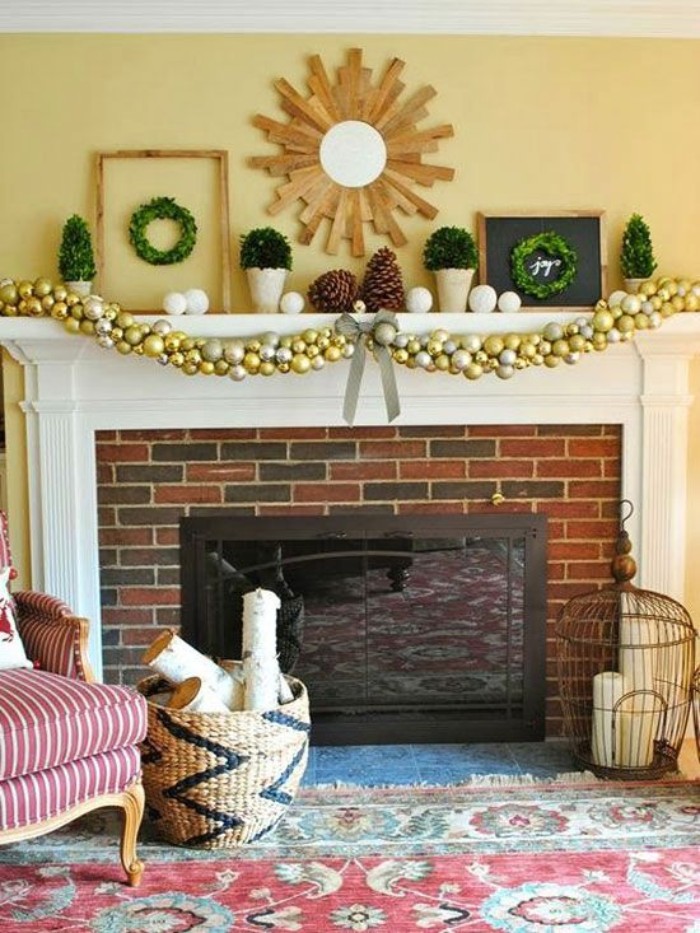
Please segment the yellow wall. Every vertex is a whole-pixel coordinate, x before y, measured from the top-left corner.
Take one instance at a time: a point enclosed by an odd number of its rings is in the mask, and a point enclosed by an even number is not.
[[[231,247],[234,259],[233,305],[245,311],[248,293],[237,265],[237,237],[248,229],[271,222],[264,209],[273,198],[275,180],[245,164],[248,156],[276,151],[250,122],[255,112],[284,120],[273,81],[282,76],[305,93],[307,56],[320,53],[330,73],[344,62],[346,50],[355,45],[365,49],[365,62],[378,76],[392,57],[404,59],[406,95],[430,83],[438,92],[421,127],[451,121],[456,135],[426,159],[457,168],[454,183],[437,183],[425,196],[439,208],[438,220],[401,219],[410,244],[397,250],[406,285],[429,284],[419,262],[423,241],[438,224],[474,225],[476,211],[604,209],[607,215],[610,287],[621,282],[617,261],[622,226],[632,211],[641,211],[650,225],[661,273],[700,276],[698,217],[700,209],[700,47],[697,41],[470,37],[367,36],[125,36],[0,35],[0,78],[3,143],[0,149],[0,276],[28,277],[56,274],[56,256],[62,222],[75,211],[95,221],[95,153],[120,149],[163,148],[227,149],[230,163]],[[319,237],[310,247],[294,247],[294,271],[288,287],[303,291],[319,273],[342,266],[360,274],[365,264],[346,255],[326,256]],[[8,454],[14,499],[11,508],[22,512],[23,449],[12,420]],[[695,553],[700,523],[700,478],[694,481],[689,549]],[[186,205],[201,196],[199,177],[190,184],[177,179],[178,200]],[[294,241],[298,230],[294,208],[271,221]],[[162,292],[183,286],[176,267],[162,278]],[[386,241],[368,233],[368,255]],[[14,406],[19,383],[15,377],[7,404]],[[700,449],[694,449],[689,469],[697,473]],[[700,595],[690,583],[689,594],[700,612]],[[120,300],[117,283],[109,297]],[[700,428],[697,406],[692,421]]]

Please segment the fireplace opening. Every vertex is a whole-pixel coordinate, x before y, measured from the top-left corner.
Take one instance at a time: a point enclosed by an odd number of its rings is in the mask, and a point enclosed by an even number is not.
[[[533,514],[392,516],[363,514],[328,517],[242,517],[238,515],[202,515],[181,518],[182,636],[204,652],[222,658],[241,657],[242,594],[260,586],[275,591],[282,601],[277,624],[281,667],[306,683],[311,703],[312,741],[316,744],[360,744],[543,740],[545,727],[546,516]]]

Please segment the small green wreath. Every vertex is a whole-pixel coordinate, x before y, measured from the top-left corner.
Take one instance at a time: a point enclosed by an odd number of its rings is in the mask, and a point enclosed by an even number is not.
[[[511,273],[513,281],[518,289],[528,295],[541,299],[545,299],[563,292],[574,281],[577,271],[578,256],[575,250],[566,239],[552,230],[523,239],[514,246],[511,252]],[[559,264],[559,274],[552,282],[544,282],[539,279],[528,269],[527,260],[537,250],[544,252]]]
[[[196,242],[197,226],[193,215],[185,208],[176,203],[173,198],[158,197],[141,206],[132,215],[129,226],[130,241],[139,257],[152,265],[168,265],[180,262],[187,258],[193,250]],[[170,219],[178,223],[181,229],[179,241],[169,250],[158,250],[147,240],[146,231],[151,222],[161,219]]]

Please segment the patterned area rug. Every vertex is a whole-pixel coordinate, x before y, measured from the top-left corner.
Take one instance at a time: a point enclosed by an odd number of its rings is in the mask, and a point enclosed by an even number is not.
[[[263,930],[312,932],[371,931],[378,933],[507,931],[511,933],[648,933],[700,933],[700,782],[617,783],[587,782],[390,789],[320,788],[302,790],[282,822],[266,839],[244,849],[209,851],[176,848],[157,841],[147,826],[139,852],[147,867],[140,889],[125,888],[117,856],[116,823],[111,815],[94,815],[60,832],[0,850],[0,920],[2,933],[45,931],[96,931],[100,933],[189,933],[195,931]]]

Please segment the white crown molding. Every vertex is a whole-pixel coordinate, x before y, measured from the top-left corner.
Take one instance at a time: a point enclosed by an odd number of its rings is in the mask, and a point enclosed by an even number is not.
[[[700,0],[631,0],[627,3],[620,0],[558,0],[491,0],[479,3],[460,0],[354,0],[350,3],[324,0],[262,0],[255,5],[243,0],[112,0],[107,4],[103,0],[5,0],[0,8],[0,33],[223,33],[234,34],[267,33],[317,34],[322,33],[482,35],[514,35],[679,38],[700,38]]]

